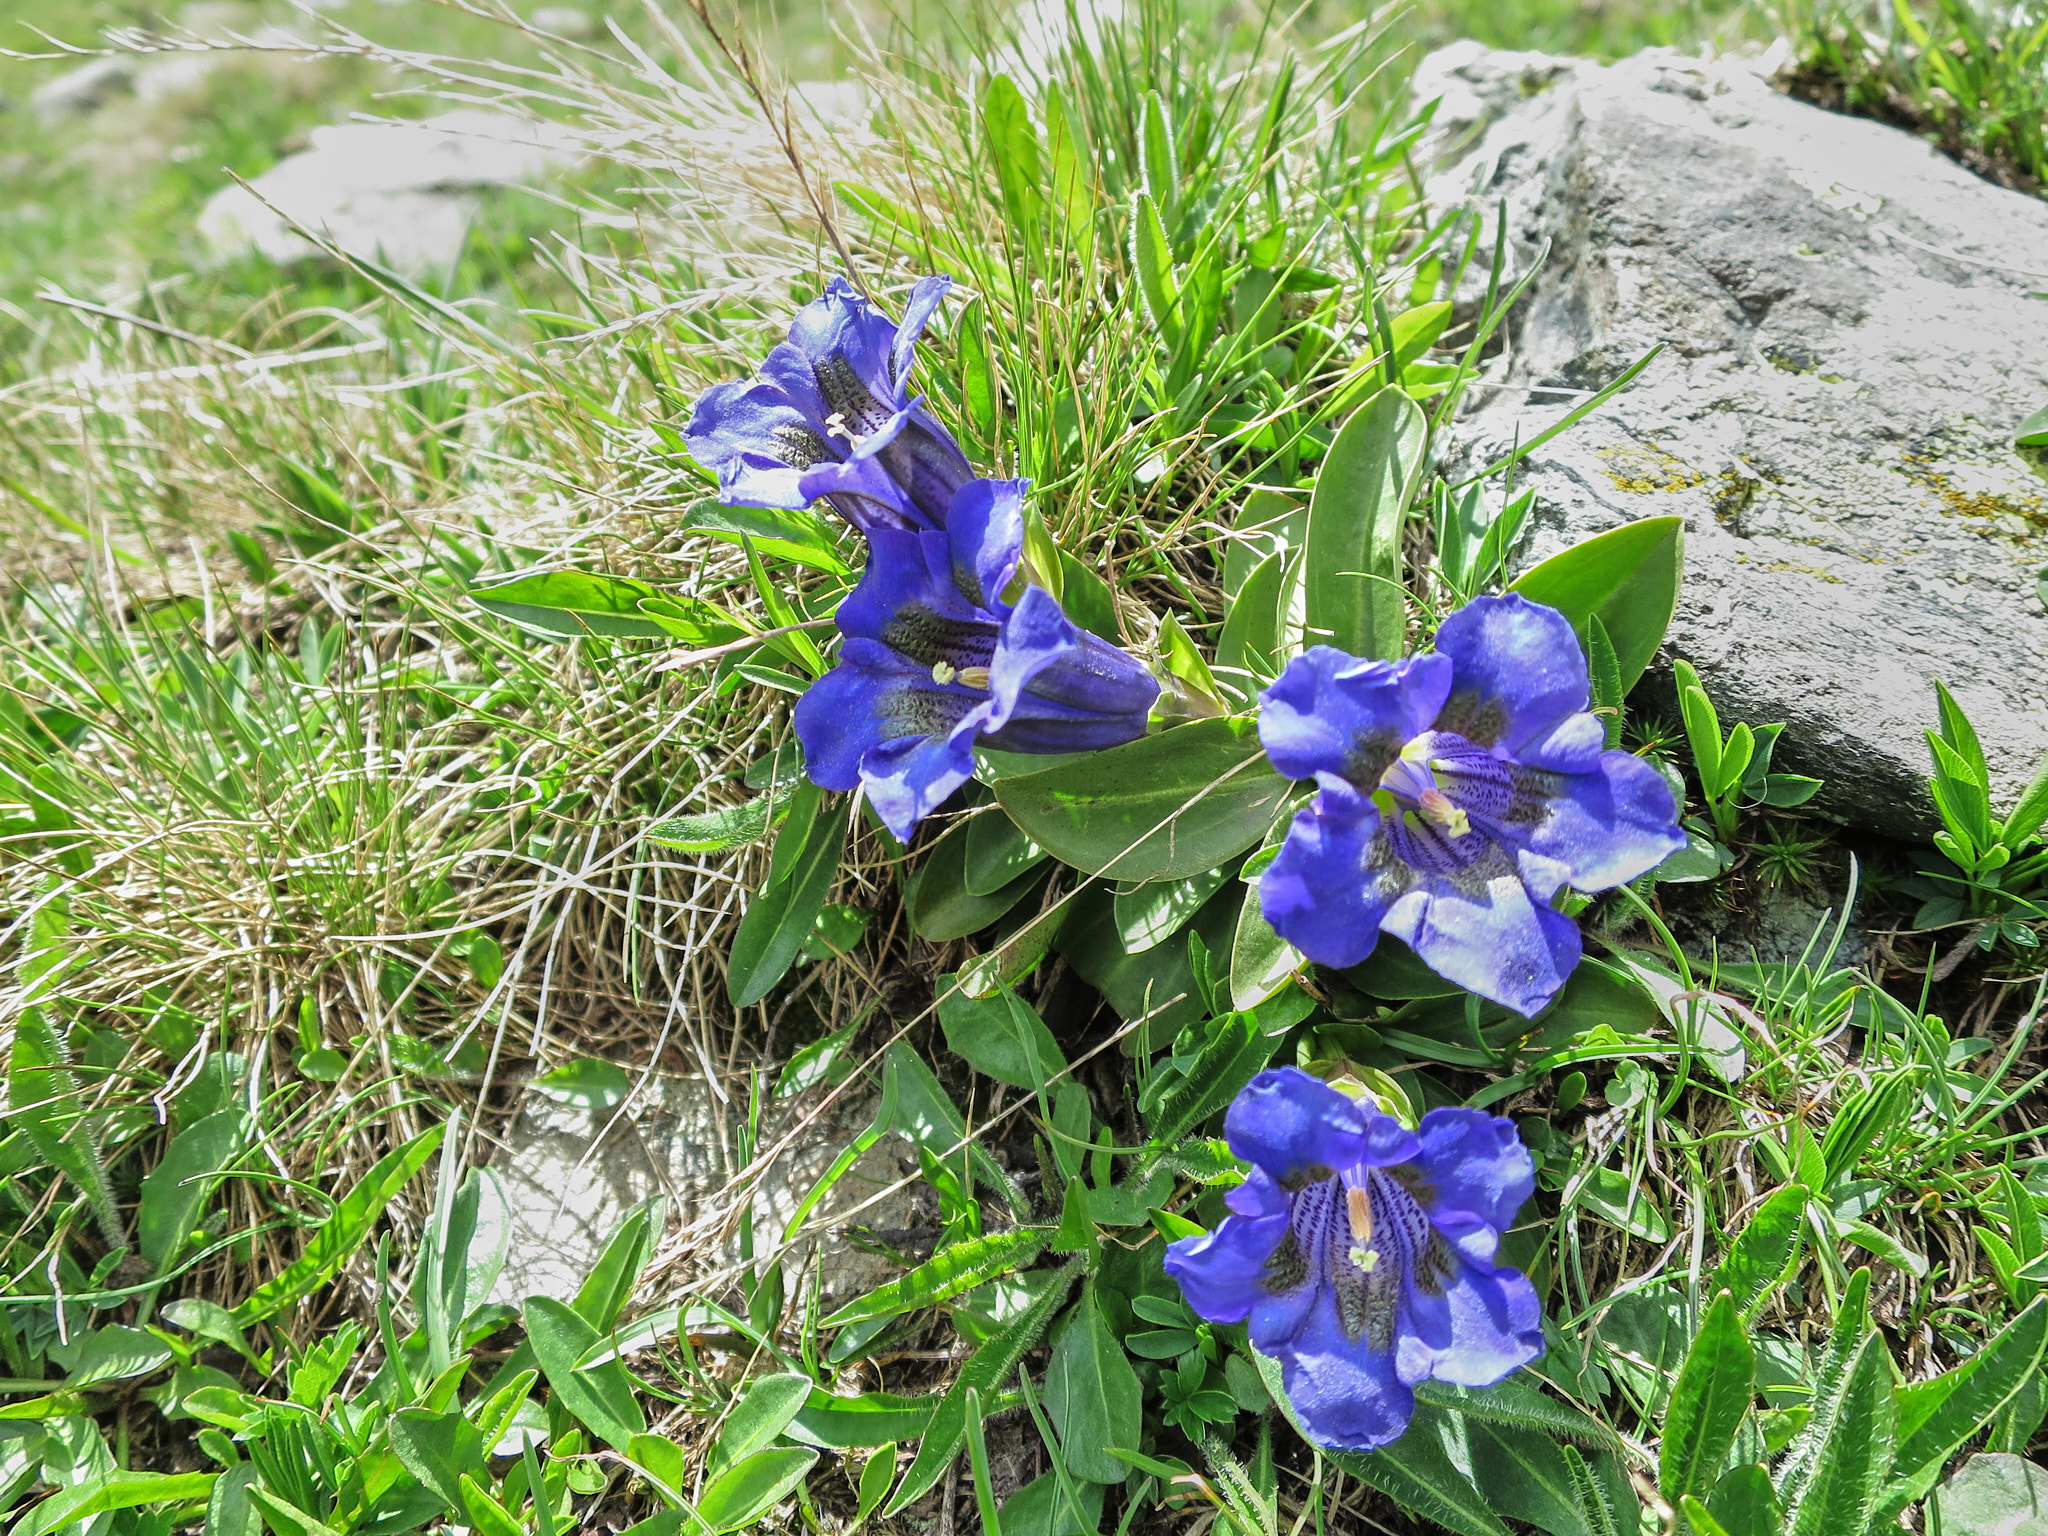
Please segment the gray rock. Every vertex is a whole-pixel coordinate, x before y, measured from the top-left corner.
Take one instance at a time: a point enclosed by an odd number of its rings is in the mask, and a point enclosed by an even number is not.
[[[1828,780],[1817,809],[1895,835],[1923,836],[1933,823],[1923,729],[1936,723],[1933,681],[1947,682],[1973,718],[1991,764],[1996,808],[2006,809],[2048,753],[2048,620],[2036,581],[2048,559],[2048,491],[2010,446],[2013,427],[2048,400],[2048,235],[2048,204],[1983,182],[1900,130],[1824,112],[1776,93],[1751,67],[1654,52],[1611,66],[1455,45],[1424,60],[1417,94],[1439,97],[1439,144],[1476,134],[1429,188],[1439,207],[1469,200],[1487,216],[1506,199],[1512,268],[1527,269],[1545,239],[1551,254],[1513,326],[1513,345],[1454,450],[1466,465],[1491,463],[1660,342],[1666,349],[1626,394],[1525,460],[1517,475],[1538,495],[1524,565],[1581,538],[1645,516],[1680,514],[1687,523],[1687,575],[1668,650],[1694,662],[1727,721],[1787,721],[1779,763]]]
[[[311,149],[279,162],[248,185],[224,187],[209,200],[198,219],[198,232],[214,255],[226,258],[254,252],[283,263],[317,255],[320,249],[300,231],[311,230],[347,253],[377,259],[409,275],[447,268],[459,257],[484,188],[534,182],[583,158],[583,143],[573,129],[467,108],[416,123],[350,123],[314,129]]]
[[[569,1299],[629,1210],[642,1201],[665,1196],[671,1220],[686,1224],[716,1207],[733,1167],[725,1148],[746,1113],[744,1103],[721,1105],[701,1077],[655,1077],[627,1112],[560,1103],[531,1091],[492,1166],[506,1194],[511,1228],[507,1259],[490,1299],[516,1304],[530,1294]],[[900,1180],[902,1141],[888,1136],[852,1165],[806,1225],[825,1237],[823,1256],[814,1263],[813,1244],[799,1241],[785,1265],[791,1296],[816,1272],[826,1301],[859,1295],[896,1271],[836,1234],[848,1222],[885,1230],[912,1225],[909,1191],[894,1192],[856,1213],[856,1209]],[[772,1252],[801,1198],[875,1113],[871,1099],[834,1105],[772,1169],[753,1199],[756,1253]],[[768,1145],[809,1103],[800,1100],[771,1114],[764,1129]]]
[[[1941,1529],[1956,1536],[2048,1536],[2048,1469],[2010,1453],[1979,1453],[1970,1457],[1933,1496],[1932,1502],[1939,1513]]]
[[[74,117],[89,115],[112,100],[133,90],[138,61],[126,55],[99,58],[46,82],[30,93],[30,107],[41,122],[52,124]]]

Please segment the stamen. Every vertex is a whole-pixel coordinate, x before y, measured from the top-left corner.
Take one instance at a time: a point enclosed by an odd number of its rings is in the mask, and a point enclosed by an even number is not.
[[[968,688],[986,691],[990,685],[990,668],[983,666],[969,666],[959,670],[957,675],[959,683]]]
[[[1361,1271],[1370,1273],[1377,1265],[1378,1255],[1372,1244],[1374,1225],[1369,1190],[1363,1186],[1351,1186],[1346,1188],[1346,1207],[1350,1230],[1354,1241],[1347,1253],[1347,1259]]]
[[[1374,1228],[1369,1191],[1365,1186],[1349,1186],[1346,1191],[1347,1214],[1352,1235],[1359,1244],[1369,1244],[1373,1236]]]
[[[1441,789],[1432,788],[1424,791],[1418,798],[1417,805],[1422,816],[1454,839],[1467,835],[1471,831],[1468,814],[1453,803]]]
[[[933,663],[931,673],[934,682],[940,685],[948,685],[961,675],[958,670],[942,659]]]
[[[848,427],[845,412],[835,411],[824,419],[828,435],[840,436],[850,443],[858,443],[859,437]]]

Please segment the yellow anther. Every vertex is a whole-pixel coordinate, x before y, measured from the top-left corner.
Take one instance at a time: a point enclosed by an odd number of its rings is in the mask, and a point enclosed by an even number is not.
[[[1354,1246],[1348,1250],[1347,1258],[1363,1272],[1370,1273],[1376,1266],[1379,1256],[1375,1248]]]
[[[934,682],[942,686],[950,684],[960,676],[959,671],[943,660],[933,663],[931,674]]]
[[[1374,1226],[1369,1193],[1364,1186],[1349,1186],[1346,1191],[1347,1212],[1352,1237],[1360,1244],[1370,1244],[1373,1236]]]
[[[1418,809],[1424,818],[1454,839],[1468,834],[1471,829],[1467,813],[1455,805],[1443,791],[1431,787],[1418,797]]]

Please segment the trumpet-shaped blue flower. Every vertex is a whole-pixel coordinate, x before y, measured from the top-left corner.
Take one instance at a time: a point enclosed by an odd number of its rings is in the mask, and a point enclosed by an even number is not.
[[[1490,1386],[1543,1352],[1540,1303],[1523,1273],[1494,1264],[1499,1238],[1533,1190],[1533,1163],[1510,1122],[1470,1108],[1431,1109],[1414,1130],[1293,1067],[1262,1072],[1240,1093],[1225,1116],[1229,1146],[1254,1169],[1226,1199],[1231,1213],[1212,1233],[1171,1243],[1164,1263],[1195,1312],[1215,1323],[1247,1322],[1252,1345],[1281,1362],[1285,1390],[1304,1426],[1321,1444],[1340,1449],[1373,1450],[1401,1436],[1412,1417],[1415,1384],[1427,1378],[1465,1387]]]
[[[1653,766],[1625,752],[1605,750],[1603,722],[1590,713],[1587,660],[1568,622],[1558,611],[1512,596],[1479,598],[1443,621],[1434,652],[1395,663],[1364,661],[1325,646],[1306,651],[1262,697],[1259,734],[1274,767],[1287,778],[1316,780],[1319,792],[1299,814],[1259,885],[1264,913],[1276,931],[1311,960],[1338,968],[1369,957],[1381,931],[1395,934],[1439,975],[1530,1017],[1556,995],[1582,956],[1578,928],[1551,903],[1563,886],[1598,892],[1634,879],[1686,844],[1670,789]]]
[[[842,278],[832,278],[825,294],[798,313],[786,341],[772,349],[756,382],[716,385],[700,399],[684,434],[692,455],[719,475],[720,499],[730,505],[798,509],[823,498],[857,528],[942,529],[952,499],[973,475],[960,447],[908,390],[917,339],[951,286],[951,278],[931,275],[914,286],[901,325],[893,324]]]
[[[1015,753],[1066,753],[1111,746],[1143,736],[1159,687],[1147,669],[1131,655],[1073,624],[1047,590],[1030,584],[1011,602],[1005,599],[1022,563],[1024,481],[974,480],[954,498],[944,532],[870,528],[870,563],[836,616],[845,638],[837,666],[798,701],[794,721],[812,779],[827,790],[849,790],[860,784],[890,830],[906,841],[915,825],[972,775],[975,742]]]

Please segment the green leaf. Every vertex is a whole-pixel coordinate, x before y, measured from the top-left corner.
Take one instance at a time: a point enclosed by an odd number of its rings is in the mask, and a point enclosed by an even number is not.
[[[938,1014],[948,1045],[977,1071],[1016,1087],[1035,1091],[1068,1066],[1051,1033],[1031,1006],[1006,985],[993,997],[975,999],[951,989],[952,977],[941,978]]]
[[[1097,1483],[1123,1483],[1129,1467],[1107,1452],[1110,1447],[1137,1448],[1142,1437],[1141,1386],[1125,1352],[1095,1304],[1095,1283],[1091,1280],[1054,1339],[1044,1387],[1045,1407],[1058,1433],[1066,1468],[1078,1478]]]
[[[174,1353],[162,1339],[142,1330],[119,1325],[110,1325],[87,1332],[79,1342],[77,1361],[64,1380],[65,1389],[75,1389],[109,1381],[124,1380],[153,1373],[171,1361]]]
[[[992,896],[1036,868],[1048,856],[1005,816],[993,811],[973,817],[966,822],[964,881],[966,892],[978,896]]]
[[[1035,889],[1042,875],[1034,866],[994,893],[980,896],[969,890],[965,881],[968,844],[974,821],[965,826],[953,826],[930,848],[908,885],[905,898],[912,932],[934,942],[944,942],[974,933],[997,921]]]
[[[338,1204],[333,1214],[314,1230],[301,1257],[279,1275],[262,1285],[232,1311],[236,1324],[244,1328],[266,1319],[325,1285],[364,1244],[388,1203],[436,1151],[445,1128],[436,1124],[378,1161]]]
[[[1564,1447],[1545,1435],[1527,1429],[1474,1420],[1465,1426],[1464,1436],[1470,1457],[1473,1482],[1485,1491],[1494,1513],[1526,1522],[1556,1536],[1591,1536]]]
[[[1323,643],[1365,658],[1394,659],[1405,651],[1407,597],[1402,582],[1401,537],[1408,507],[1424,467],[1428,428],[1420,410],[1405,393],[1387,388],[1362,404],[1337,433],[1318,473],[1307,523],[1305,562],[1307,643]]]
[[[1781,1526],[1775,1492],[1768,1469],[1759,1463],[1749,1463],[1732,1468],[1721,1475],[1707,1504],[1712,1517],[1729,1536],[1779,1536]]]
[[[633,1436],[646,1432],[647,1425],[628,1373],[615,1361],[578,1369],[578,1358],[598,1344],[603,1335],[568,1306],[548,1297],[529,1297],[524,1306],[524,1322],[535,1359],[557,1398],[579,1422],[618,1451],[626,1452]]]
[[[1007,1380],[1025,1353],[1036,1344],[1066,1298],[1080,1265],[1077,1259],[1059,1270],[1020,1313],[976,1351],[962,1368],[936,1410],[913,1461],[883,1513],[894,1514],[923,1496],[941,1477],[958,1452],[966,1434],[966,1391],[971,1388],[990,1396]]]
[[[87,1523],[97,1515],[149,1505],[178,1506],[206,1501],[214,1485],[217,1473],[183,1473],[173,1474],[121,1471],[110,1477],[98,1478],[61,1490],[37,1505],[14,1526],[10,1536],[41,1536],[67,1525]]]
[[[597,1108],[608,1108],[622,1101],[631,1089],[632,1076],[617,1064],[590,1058],[578,1058],[565,1063],[534,1079],[530,1086],[546,1097],[562,1103]]]
[[[1449,301],[1438,301],[1412,308],[1392,318],[1390,331],[1394,346],[1394,359],[1396,366],[1403,369],[1420,360],[1438,340],[1450,319],[1453,306]]]
[[[906,1041],[891,1047],[885,1062],[884,1096],[895,1105],[895,1128],[918,1146],[940,1159],[957,1159],[965,1142],[976,1179],[998,1192],[1015,1213],[1030,1209],[1013,1180],[979,1140],[968,1142],[965,1120],[930,1069]]]
[[[908,1397],[878,1391],[841,1399],[815,1390],[791,1423],[790,1435],[833,1448],[878,1445],[914,1438],[924,1433],[941,1399],[939,1395]]]
[[[1965,712],[1944,684],[1938,678],[1934,683],[1943,739],[1970,768],[1978,784],[1990,783],[1989,769],[1977,735]]]
[[[2019,799],[2001,827],[2001,840],[2009,846],[2019,848],[2034,837],[2048,817],[2048,762],[2044,762],[2042,769]]]
[[[1180,880],[1154,881],[1115,892],[1111,906],[1122,950],[1127,955],[1142,954],[1177,934],[1233,875],[1228,864]]]
[[[478,1536],[526,1536],[525,1527],[468,1472],[458,1474],[457,1482],[460,1502],[457,1512]]]
[[[2039,1372],[2048,1335],[2048,1300],[2037,1299],[1964,1363],[1927,1381],[1914,1384],[1898,1393],[1896,1423],[1899,1446],[1893,1469],[1898,1480],[1887,1489],[1878,1516],[1886,1520],[1931,1488],[1950,1456],[1999,1412]]]
[[[263,1515],[265,1523],[276,1536],[343,1536],[339,1532],[273,1493],[259,1483],[253,1483],[247,1487],[247,1497]]]
[[[459,1483],[462,1472],[483,1468],[487,1447],[482,1433],[459,1412],[436,1413],[424,1408],[403,1408],[393,1415],[388,1426],[393,1450],[409,1472],[439,1497],[450,1513],[463,1514],[465,1507]]]
[[[1062,91],[1056,82],[1047,82],[1041,96],[1051,162],[1053,197],[1064,217],[1067,246],[1077,256],[1081,271],[1092,269],[1094,254],[1095,190],[1085,157],[1085,149],[1075,135]]]
[[[1078,1518],[1061,1487],[1059,1474],[1047,1471],[1007,1498],[997,1512],[1002,1536],[1095,1536],[1099,1529],[1104,1485],[1085,1481],[1075,1488],[1076,1500],[1082,1508]]]
[[[1273,930],[1264,915],[1257,886],[1247,886],[1234,937],[1230,965],[1230,999],[1233,1007],[1242,1010],[1255,1009],[1286,984],[1303,962],[1303,956]]]
[[[798,1373],[775,1373],[755,1379],[729,1415],[706,1467],[712,1477],[770,1445],[792,1422],[808,1400],[815,1386],[809,1378]]]
[[[1152,1142],[1167,1147],[1175,1146],[1238,1093],[1264,1066],[1278,1046],[1279,1037],[1265,1036],[1253,1015],[1240,1012],[1212,1026],[1209,1038],[1181,1082],[1150,1113]]]
[[[570,1305],[573,1311],[600,1334],[614,1330],[639,1281],[640,1275],[652,1258],[664,1205],[661,1196],[637,1203],[622,1220],[597,1257]]]
[[[893,1483],[897,1467],[897,1445],[893,1442],[883,1442],[868,1458],[863,1467],[857,1487],[857,1508],[854,1521],[855,1529],[864,1524],[881,1504]]]
[[[203,1117],[176,1134],[159,1163],[142,1181],[135,1226],[139,1256],[160,1273],[174,1265],[215,1186],[247,1140],[250,1121],[246,1110],[238,1104]]]
[[[1343,1470],[1393,1499],[1397,1504],[1461,1536],[1509,1536],[1487,1496],[1452,1459],[1445,1446],[1446,1412],[1420,1401],[1406,1433],[1383,1450],[1369,1453],[1327,1450],[1322,1453]],[[1304,1439],[1314,1442],[1286,1395],[1280,1363],[1254,1350],[1254,1360],[1273,1399]]]
[[[1622,1536],[1620,1521],[1614,1501],[1596,1477],[1583,1454],[1575,1446],[1565,1445],[1561,1450],[1579,1510],[1581,1520],[1589,1536]]]
[[[789,789],[779,788],[738,805],[663,819],[649,826],[645,835],[651,843],[685,852],[717,852],[754,843],[764,835],[773,817],[789,799]]]
[[[795,1489],[818,1459],[816,1451],[792,1446],[758,1451],[713,1480],[697,1502],[697,1512],[714,1533],[732,1531],[753,1523]]]
[[[957,1242],[916,1268],[836,1310],[818,1326],[836,1328],[873,1318],[892,1316],[934,1305],[1027,1264],[1046,1246],[1049,1234],[1045,1228],[1021,1228]]]
[[[822,795],[808,781],[793,795],[790,813],[778,838],[769,884],[752,899],[733,937],[728,958],[728,994],[735,1007],[746,1007],[760,1001],[784,976],[801,951],[837,875],[847,827],[847,813],[835,796]],[[793,837],[801,851],[785,865],[782,842]]]
[[[249,1496],[250,1486],[259,1473],[253,1463],[241,1462],[217,1475],[209,1497],[202,1536],[262,1536],[261,1518]]]
[[[1283,550],[1264,557],[1246,576],[1233,601],[1216,646],[1215,667],[1223,675],[1220,681],[1249,703],[1258,685],[1277,677],[1282,667],[1284,620],[1282,601],[1287,585],[1284,578],[1288,552]],[[1249,678],[1233,676],[1237,672],[1249,673]]]
[[[1141,110],[1139,130],[1139,155],[1145,193],[1170,215],[1177,207],[1179,196],[1179,164],[1174,132],[1169,111],[1157,90],[1148,90]]]
[[[707,535],[735,545],[749,539],[763,554],[836,575],[848,575],[850,568],[838,551],[838,530],[832,522],[809,510],[728,506],[708,497],[687,508],[680,525],[683,532]]]
[[[1839,1405],[1815,1451],[1814,1470],[1792,1509],[1787,1536],[1837,1536],[1844,1532],[1867,1532],[1875,1514],[1881,1485],[1893,1463],[1894,1406],[1891,1363],[1884,1339],[1873,1331],[1866,1334],[1849,1368]]]
[[[588,635],[639,638],[671,638],[671,626],[642,612],[641,602],[666,596],[659,588],[637,580],[579,571],[557,571],[522,576],[469,591],[471,600],[486,612],[553,634],[575,637]]]
[[[1624,693],[1633,686],[1656,653],[1672,618],[1683,568],[1683,519],[1674,516],[1639,520],[1582,541],[1545,560],[1511,584],[1508,590],[1561,611],[1583,637],[1586,620],[1597,613],[1613,646]]]
[[[1041,147],[1023,95],[1008,75],[996,74],[991,77],[982,95],[982,120],[990,154],[995,163],[1013,251],[1019,254],[1036,248],[1043,219],[1043,169]]]
[[[1752,1318],[1789,1271],[1798,1251],[1809,1193],[1803,1185],[1793,1184],[1779,1189],[1754,1212],[1730,1248],[1708,1286],[1708,1294],[1731,1293],[1738,1312]]]
[[[1170,353],[1179,350],[1182,331],[1179,308],[1180,295],[1174,273],[1170,247],[1155,199],[1142,190],[1134,196],[1131,226],[1131,261],[1138,278],[1139,292],[1146,311]]]
[[[457,1191],[446,1187],[455,1175],[457,1137],[445,1138],[442,1149],[442,1185],[437,1191],[436,1205],[419,1249],[415,1268],[414,1302],[428,1336],[431,1372],[437,1375],[453,1362],[453,1346],[470,1316],[485,1303],[499,1275],[509,1245],[510,1209],[497,1175],[487,1169],[472,1169]]]
[[[1038,772],[1002,779],[994,787],[999,802],[1030,838],[1076,869],[1129,881],[1181,878],[1208,871],[1262,839],[1291,789],[1265,761],[1252,720],[1236,718],[1198,721]]]
[[[1659,1488],[1667,1501],[1675,1502],[1682,1496],[1708,1493],[1747,1413],[1754,1393],[1755,1353],[1744,1327],[1740,1310],[1732,1294],[1723,1291],[1710,1307],[1681,1370],[1666,1413],[1659,1462]]]

